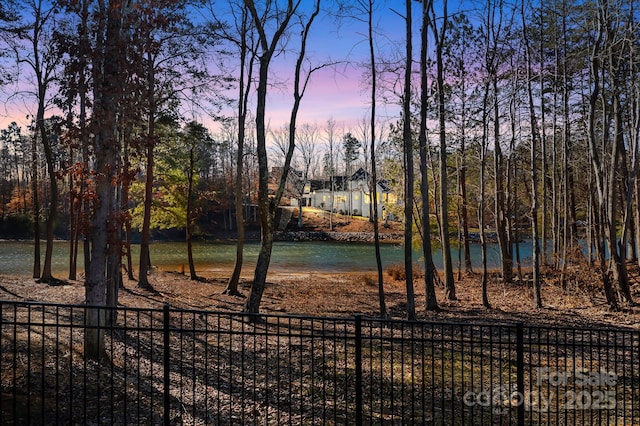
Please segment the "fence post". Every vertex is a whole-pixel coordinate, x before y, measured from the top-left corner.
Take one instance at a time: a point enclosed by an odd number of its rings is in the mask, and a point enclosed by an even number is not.
[[[517,334],[516,339],[516,347],[517,355],[516,353],[517,383],[517,390],[520,402],[517,408],[517,424],[520,426],[524,426],[525,422],[525,404],[524,397],[525,393],[524,386],[524,348],[523,323],[517,323],[516,330]]]
[[[163,357],[163,368],[164,366],[163,379],[164,393],[163,397],[164,426],[170,426],[170,342],[169,327],[170,317],[169,313],[170,308],[170,304],[165,304],[163,308],[163,342],[164,346]]]
[[[362,314],[356,314],[355,317],[355,377],[356,397],[355,402],[356,408],[356,426],[361,426],[363,423],[363,413],[362,368]]]

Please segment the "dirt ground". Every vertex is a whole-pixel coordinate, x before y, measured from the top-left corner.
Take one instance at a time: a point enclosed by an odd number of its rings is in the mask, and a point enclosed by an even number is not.
[[[448,321],[512,323],[521,321],[527,324],[570,326],[615,326],[640,329],[640,307],[628,307],[615,311],[609,309],[594,277],[589,278],[589,273],[575,272],[567,287],[562,289],[556,281],[555,274],[551,271],[545,274],[542,292],[544,306],[541,310],[533,307],[531,285],[524,283],[505,284],[493,277],[489,283],[490,310],[481,306],[480,274],[465,275],[456,284],[457,301],[445,301],[443,289],[438,286],[437,293],[440,310],[426,312],[423,279],[415,279],[416,311],[419,319],[431,321]],[[269,276],[260,311],[266,314],[291,314],[342,317],[359,313],[368,316],[379,316],[377,277],[373,274],[336,274],[280,273],[274,270]],[[222,294],[230,273],[216,272],[216,276],[207,276],[198,281],[192,281],[180,272],[153,270],[150,277],[155,293],[138,289],[135,281],[126,281],[119,297],[121,305],[131,307],[159,307],[166,303],[178,308],[223,311],[240,311],[250,290],[250,271],[246,271],[240,289],[243,295],[238,297]],[[70,281],[58,286],[39,284],[27,276],[0,276],[0,299],[80,304],[84,301],[84,287],[82,281]],[[393,280],[386,272],[384,278],[385,300],[389,314],[396,319],[406,318],[406,295],[405,282]],[[633,284],[632,289],[635,300],[640,300],[640,284]]]
[[[358,216],[354,216],[350,217],[345,215],[335,214],[331,217],[330,213],[318,209],[307,207],[303,207],[303,230],[310,231],[328,231],[330,228],[330,221],[333,222],[333,230],[337,232],[374,232],[373,223],[366,218]],[[402,223],[398,221],[385,221],[380,223],[379,230],[380,233],[386,233],[401,234],[403,231]],[[298,214],[298,210],[294,208],[292,221],[297,221]]]

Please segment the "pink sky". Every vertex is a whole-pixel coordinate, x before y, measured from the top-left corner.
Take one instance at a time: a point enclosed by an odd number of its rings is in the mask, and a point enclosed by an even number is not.
[[[322,129],[329,118],[334,118],[339,130],[349,131],[370,114],[370,85],[363,77],[364,68],[369,60],[368,45],[365,38],[366,28],[364,23],[355,21],[348,22],[337,28],[332,17],[325,17],[315,22],[309,39],[307,55],[310,66],[316,67],[324,63],[335,63],[336,65],[318,70],[314,72],[301,103],[297,121],[298,127],[303,124],[316,124]],[[278,128],[289,122],[293,96],[293,89],[278,87],[270,90],[267,108],[267,120],[271,128]],[[379,7],[383,12],[377,18],[380,25],[388,29],[379,41],[382,50],[395,49],[390,40],[402,46],[404,38],[404,21],[387,8]],[[287,57],[274,57],[272,66],[274,81],[285,81],[292,82],[296,50],[299,46],[297,40],[292,40],[290,48],[294,51]],[[390,114],[397,117],[398,111],[397,106],[391,105],[388,110],[377,104],[379,116],[387,118]]]
[[[362,77],[362,69],[355,64],[368,62],[368,47],[364,39],[364,28],[362,23],[352,22],[337,28],[331,17],[324,17],[316,22],[309,41],[308,56],[313,67],[328,62],[341,62],[333,68],[323,68],[313,74],[299,111],[298,125],[309,123],[324,127],[329,118],[334,118],[339,128],[348,128],[354,126],[370,113],[369,89]],[[272,88],[269,94],[268,121],[273,129],[288,123],[293,96],[291,88]],[[0,128],[6,128],[11,121],[15,121],[25,129],[28,123],[25,117],[32,108],[23,103],[13,104],[0,104]],[[390,38],[401,45],[404,36],[403,21],[386,7],[380,7],[382,11],[377,18],[382,26],[392,29],[384,33]],[[273,71],[280,81],[292,81],[292,73],[298,43],[293,42],[291,48],[293,52],[287,57],[274,58]],[[388,113],[379,106],[382,115],[397,114],[396,108],[392,106],[393,112]],[[6,93],[0,93],[0,102],[6,98]],[[381,41],[388,46],[390,41],[385,39]],[[6,92],[12,88],[3,88]]]
[[[330,117],[340,124],[359,120],[369,110],[368,94],[363,92],[361,79],[357,73],[352,71],[349,75],[340,74],[330,69],[323,69],[313,74],[308,87],[302,100],[298,117],[298,124],[308,123],[323,126]],[[268,114],[272,125],[279,126],[289,122],[293,97],[291,91],[274,91],[269,95]]]
[[[26,117],[30,114],[29,110],[26,105],[20,104],[0,103],[0,129],[6,129],[11,122],[15,121],[22,128],[22,132],[26,133],[29,122]]]

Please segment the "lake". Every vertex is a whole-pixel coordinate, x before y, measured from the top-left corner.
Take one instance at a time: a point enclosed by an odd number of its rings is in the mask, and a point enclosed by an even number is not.
[[[375,253],[374,245],[369,243],[355,243],[315,241],[313,242],[276,242],[273,249],[271,269],[288,272],[370,272],[376,270]],[[197,242],[192,245],[196,269],[201,272],[221,270],[227,270],[233,266],[236,246],[233,242]],[[33,242],[0,241],[0,274],[31,274],[33,260]],[[176,242],[155,242],[150,245],[151,260],[153,265],[164,270],[179,270],[182,264],[187,269],[186,243]],[[54,275],[66,276],[68,271],[69,242],[57,241],[54,246],[53,269]],[[384,244],[380,246],[383,267],[396,263],[403,263],[404,249],[401,245]],[[245,245],[245,268],[254,268],[260,244],[252,240]],[[500,259],[497,244],[489,244],[487,258],[489,267],[498,267]],[[525,241],[519,246],[524,265],[530,263],[531,251],[531,241]],[[480,268],[481,262],[480,245],[472,243],[471,252],[473,268]],[[441,252],[434,249],[434,262],[439,269],[442,265]],[[134,269],[137,269],[139,246],[135,245],[133,249]],[[454,267],[457,268],[457,249],[452,248]],[[421,257],[419,251],[414,250],[414,259],[418,261]],[[82,255],[80,253],[78,270],[82,271]],[[44,243],[40,253],[44,254]]]

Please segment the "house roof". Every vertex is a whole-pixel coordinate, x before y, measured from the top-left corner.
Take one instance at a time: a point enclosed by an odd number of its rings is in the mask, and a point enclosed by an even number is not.
[[[360,168],[348,179],[352,181],[364,180],[368,181],[369,179],[369,173],[362,168]]]
[[[341,191],[347,189],[347,182],[365,181],[369,183],[370,174],[362,168],[359,168],[355,173],[350,176],[340,175],[334,175],[328,180],[321,180],[311,179],[307,181],[307,185],[309,185],[309,192],[312,192],[331,189],[331,183],[333,180],[334,190]],[[386,179],[378,179],[378,185],[383,192],[393,192]]]
[[[366,171],[362,168],[360,168],[351,176],[350,180],[353,181],[364,180],[369,182],[370,178],[370,173]],[[387,180],[385,179],[380,179],[376,182],[384,192],[391,192],[392,190]]]
[[[383,191],[386,192],[391,192],[392,190],[390,186],[388,181],[385,179],[380,179],[382,180],[378,180],[378,184]]]

